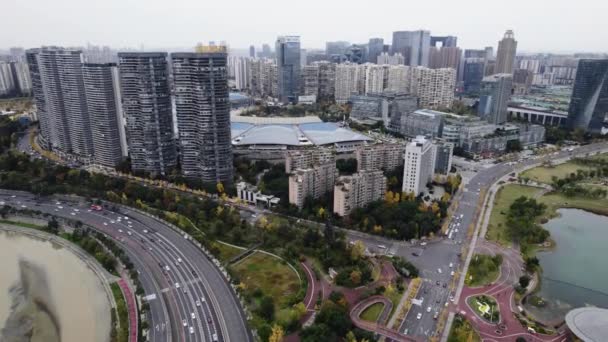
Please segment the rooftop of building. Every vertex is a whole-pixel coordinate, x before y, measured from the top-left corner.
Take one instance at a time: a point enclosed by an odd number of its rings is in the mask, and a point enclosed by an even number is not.
[[[238,146],[259,145],[316,146],[329,145],[338,143],[371,141],[372,139],[360,133],[355,132],[347,128],[335,123],[327,123],[323,122],[317,117],[279,118],[268,118],[242,117],[232,116],[231,128],[233,145]]]
[[[565,318],[566,323],[571,332],[584,342],[596,342],[605,341],[608,334],[608,310],[594,307],[586,307],[572,310],[568,312]]]

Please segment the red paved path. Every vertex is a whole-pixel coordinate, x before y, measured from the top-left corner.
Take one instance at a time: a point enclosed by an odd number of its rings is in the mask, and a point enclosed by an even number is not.
[[[122,278],[117,282],[120,287],[127,304],[129,323],[129,342],[138,342],[138,330],[137,307],[135,300],[134,295],[125,280]]]

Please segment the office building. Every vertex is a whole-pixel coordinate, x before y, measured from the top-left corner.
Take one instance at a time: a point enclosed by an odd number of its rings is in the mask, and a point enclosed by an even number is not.
[[[456,47],[457,45],[457,37],[455,36],[431,36],[430,39],[430,43],[432,47],[437,47],[437,43],[441,43],[441,47]]]
[[[95,164],[114,169],[128,154],[121,102],[119,72],[116,64],[111,63],[99,64],[86,63],[83,67],[83,72],[87,109],[90,117],[90,121]]]
[[[230,108],[228,92],[228,79],[226,66],[227,60],[225,49],[204,47],[195,53],[171,53],[175,91],[175,100],[181,157],[181,167],[184,177],[192,179],[198,179],[205,183],[212,184],[220,183],[227,184],[233,184],[233,169],[230,118]]]
[[[38,119],[46,122],[41,124],[42,135],[48,142],[47,147],[66,157],[72,157],[85,161],[90,161],[93,156],[93,146],[90,121],[87,107],[82,66],[82,51],[74,49],[66,49],[58,47],[45,47],[35,50],[28,50],[28,60],[34,63],[29,67],[33,74],[38,74],[40,85],[35,88],[43,92],[34,96],[43,96],[43,101],[36,100],[36,104],[44,105],[44,109],[39,112]]]
[[[381,171],[362,171],[349,176],[345,176],[338,178],[337,182],[334,188],[334,195],[333,212],[340,216],[348,216],[355,208],[362,208],[375,201],[381,200],[384,198],[386,190],[386,178]]]
[[[581,129],[593,133],[600,133],[604,124],[606,116],[608,112],[608,59],[581,59],[579,62],[569,107],[567,124],[570,129]]]
[[[347,48],[344,54],[346,61],[353,63],[360,64],[367,62],[367,51],[365,46],[356,44],[353,44]]]
[[[505,123],[507,121],[508,107],[508,103],[510,98],[512,86],[512,74],[496,74],[491,76],[488,76],[483,79],[480,91],[480,98],[478,108],[478,115],[483,119],[492,124],[496,125]]]
[[[419,99],[416,95],[402,94],[386,94],[385,96],[388,102],[387,106],[388,114],[388,119],[385,121],[385,125],[390,131],[401,132],[403,128],[404,117],[420,108],[419,105]]]
[[[277,77],[277,87],[278,91],[277,96],[282,103],[296,103],[299,95],[301,62],[300,47],[300,40],[299,36],[279,36],[276,43]]]
[[[390,55],[386,52],[382,52],[376,59],[375,62],[380,65],[401,65],[405,64],[405,59],[401,53],[397,53]]]
[[[368,44],[368,61],[375,63],[377,62],[378,58],[383,51],[384,47],[384,40],[381,38],[370,38]]]
[[[420,30],[416,31],[399,31],[393,32],[392,49],[392,53],[401,53],[405,58],[405,64],[412,66],[422,66],[426,67],[429,65],[430,35],[430,31]]]
[[[443,115],[444,113],[426,109],[422,109],[407,113],[401,116],[401,126],[399,132],[408,137],[426,136],[432,138],[440,137],[442,132],[443,120]]]
[[[357,161],[357,172],[366,171],[377,171],[379,170],[389,172],[394,170],[403,164],[403,159],[405,147],[403,144],[393,144],[388,143],[384,144],[378,144],[361,146],[357,148],[355,153]]]
[[[435,168],[436,154],[436,146],[429,140],[423,136],[419,136],[406,145],[404,157],[404,170],[402,192],[418,195],[424,192],[427,184],[432,181]]]
[[[507,30],[502,40],[499,41],[498,46],[496,60],[496,66],[494,70],[494,74],[512,74],[514,69],[516,52],[517,46],[517,42],[514,38],[513,30]]]
[[[453,102],[456,80],[456,70],[451,68],[432,69],[423,67],[411,68],[412,74],[410,89],[410,93],[416,95],[419,99],[419,104],[421,108],[429,108],[433,109],[440,108],[451,108]]]
[[[336,41],[332,42],[326,42],[326,55],[330,56],[335,55],[344,55],[347,48],[351,45],[349,42],[343,41]]]
[[[452,165],[453,149],[454,145],[452,143],[439,141],[435,143],[436,147],[436,156],[434,174],[449,175]]]
[[[524,69],[515,69],[513,75],[513,83],[512,81],[513,92],[512,90],[513,95],[527,95],[531,87],[533,78],[533,74],[531,71]]]
[[[167,53],[151,52],[143,53],[135,52],[118,53],[121,85],[122,105],[127,124],[127,135],[132,171],[166,175],[177,165],[177,152],[173,134],[173,124],[169,82],[169,73],[167,63]]]
[[[462,53],[461,49],[457,47],[431,47],[429,53],[429,67],[434,69],[443,68],[452,68],[458,70]]]
[[[465,58],[464,62],[463,71],[463,89],[464,93],[471,94],[478,94],[481,88],[481,83],[484,76],[485,64],[485,58],[471,57],[469,58]]]
[[[249,48],[249,57],[251,58],[255,58],[256,56],[255,50],[255,46],[253,45],[252,44]]]

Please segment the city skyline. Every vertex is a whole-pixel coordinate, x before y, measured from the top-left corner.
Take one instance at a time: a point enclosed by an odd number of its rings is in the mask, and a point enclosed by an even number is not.
[[[513,29],[519,43],[518,52],[607,52],[608,48],[595,43],[608,40],[608,31],[597,31],[595,23],[600,22],[608,6],[599,1],[583,0],[574,7],[564,1],[551,2],[541,1],[531,3],[518,0],[508,6],[503,6],[499,17],[491,15],[487,3],[477,0],[470,0],[465,3],[419,4],[392,4],[391,10],[378,10],[378,16],[372,16],[368,9],[347,7],[340,1],[315,6],[315,2],[298,9],[297,15],[274,0],[268,1],[264,4],[244,2],[231,6],[231,11],[222,16],[204,15],[224,10],[221,4],[206,4],[185,0],[168,3],[147,2],[144,9],[140,3],[122,3],[110,0],[101,8],[96,8],[96,16],[90,16],[90,8],[70,0],[63,0],[49,4],[38,0],[30,2],[13,2],[5,6],[6,13],[15,13],[2,20],[6,27],[20,27],[18,36],[14,30],[0,30],[0,47],[22,46],[29,47],[44,45],[83,46],[90,42],[97,45],[108,45],[118,49],[126,48],[165,49],[191,48],[199,41],[225,41],[235,49],[247,49],[252,44],[258,49],[263,43],[272,44],[278,35],[300,35],[303,49],[322,49],[327,41],[344,40],[353,43],[367,43],[370,38],[381,38],[390,43],[393,31],[428,29],[434,35],[453,35],[458,37],[459,46],[463,48],[480,48],[486,46],[495,46],[506,29]],[[346,24],[354,20],[365,20],[367,24],[358,29]],[[324,23],[331,23],[331,27],[351,27],[342,31],[329,31]],[[23,16],[19,13],[27,13],[28,21],[37,25],[23,25]],[[270,6],[273,10],[272,20],[257,20],[266,17]],[[172,16],[166,13],[179,13],[172,25]],[[257,29],[251,30],[252,19]],[[137,20],[130,14],[138,12]],[[314,16],[316,25],[310,25]]]

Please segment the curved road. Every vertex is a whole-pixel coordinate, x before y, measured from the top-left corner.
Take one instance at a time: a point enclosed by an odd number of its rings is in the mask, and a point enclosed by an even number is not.
[[[86,225],[111,237],[123,248],[134,264],[145,292],[144,297],[150,305],[149,325],[150,329],[149,341],[252,341],[253,337],[247,326],[245,315],[234,293],[220,271],[193,242],[159,220],[121,206],[115,211],[104,209],[100,211],[91,210],[83,198],[37,198],[34,194],[4,190],[0,190],[0,200],[18,209],[28,208],[70,219],[80,220]]]

